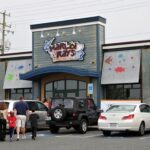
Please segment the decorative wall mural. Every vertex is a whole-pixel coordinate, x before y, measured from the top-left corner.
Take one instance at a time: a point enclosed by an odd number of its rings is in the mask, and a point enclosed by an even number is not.
[[[104,57],[102,73],[101,83],[104,84],[109,84],[126,83],[137,83],[139,80],[140,62],[140,55],[141,51],[139,50],[127,50],[125,51],[120,51],[110,52],[106,52],[104,53]]]
[[[28,60],[21,60],[9,61],[7,66],[7,70],[5,75],[5,79],[3,88],[5,89],[20,88],[27,88],[32,87],[32,83],[31,81],[21,80],[20,81],[19,74],[22,74],[32,70],[32,60],[30,59],[26,59]]]

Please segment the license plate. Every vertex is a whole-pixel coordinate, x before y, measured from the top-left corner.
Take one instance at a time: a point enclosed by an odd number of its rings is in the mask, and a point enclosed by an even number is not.
[[[117,123],[110,123],[110,127],[117,127]]]
[[[47,121],[51,120],[51,117],[47,117],[46,119]]]

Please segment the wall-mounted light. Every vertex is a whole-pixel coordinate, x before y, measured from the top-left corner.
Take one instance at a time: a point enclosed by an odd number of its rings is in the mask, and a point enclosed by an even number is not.
[[[80,29],[77,31],[80,33],[83,31]]]
[[[59,31],[59,29],[57,29],[56,36],[60,36]]]
[[[73,28],[72,34],[76,34],[75,28]]]
[[[41,33],[41,38],[44,38],[44,35],[42,30]]]
[[[50,36],[49,32],[48,34],[47,32],[47,36]]]
[[[62,31],[62,36],[66,35],[65,31]]]

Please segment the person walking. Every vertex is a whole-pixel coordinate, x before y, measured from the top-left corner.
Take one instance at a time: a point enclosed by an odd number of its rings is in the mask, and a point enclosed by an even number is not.
[[[48,108],[50,108],[50,103],[47,98],[44,98],[43,100],[43,104]]]
[[[23,96],[21,96],[19,101],[15,103],[14,108],[15,109],[13,109],[16,115],[17,121],[16,125],[17,129],[16,128],[17,134],[17,141],[19,141],[20,137],[20,133],[22,130],[22,139],[25,139],[26,138],[25,133],[25,128],[26,124],[27,116],[29,112],[29,109],[27,104],[24,100]]]
[[[9,127],[9,132],[10,142],[12,142],[12,140],[16,126],[16,116],[14,116],[14,112],[12,111],[11,111],[9,116],[7,116],[8,123]]]
[[[3,113],[0,112],[0,141],[5,141],[6,133],[6,119],[4,117]]]
[[[39,115],[35,113],[35,109],[32,109],[32,111],[30,115],[29,116],[29,120],[31,125],[32,139],[35,140],[36,138],[36,136],[38,124]]]

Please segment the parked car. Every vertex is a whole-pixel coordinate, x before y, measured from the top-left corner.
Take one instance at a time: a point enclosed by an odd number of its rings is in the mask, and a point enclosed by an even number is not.
[[[145,134],[145,131],[150,130],[150,106],[144,103],[139,103],[133,104],[127,103],[125,104],[115,104],[111,106],[110,107],[106,112],[101,113],[98,120],[98,127],[100,131],[101,129],[104,135],[104,136],[108,136],[114,131],[133,131],[137,132],[141,136]]]
[[[77,131],[80,133],[86,133],[87,130],[89,125],[97,125],[98,115],[99,117],[99,112],[97,108],[94,103],[93,99],[89,98],[55,98],[50,102],[52,102],[51,109],[49,112],[49,120],[46,121],[50,129],[51,133],[57,133],[61,127],[65,127],[68,129],[72,127]]]
[[[30,111],[31,111],[33,107],[35,110],[35,111],[39,116],[38,124],[38,128],[40,128],[47,127],[47,126],[45,122],[46,119],[48,114],[48,109],[42,102],[35,100],[23,100],[28,104],[29,110]],[[18,101],[20,100],[0,100],[0,106],[3,102],[4,103],[7,105],[7,111],[9,112],[13,110],[14,104]],[[27,122],[27,129],[31,128],[30,127],[30,124],[28,120]]]

